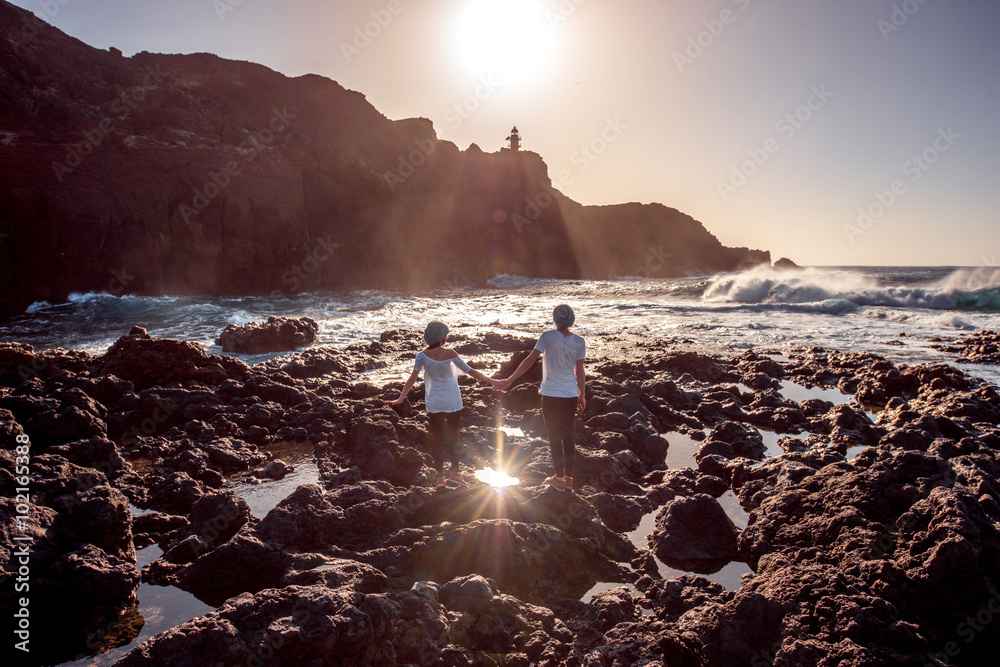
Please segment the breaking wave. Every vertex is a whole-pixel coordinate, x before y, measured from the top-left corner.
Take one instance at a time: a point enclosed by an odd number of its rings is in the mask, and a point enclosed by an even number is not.
[[[791,272],[764,267],[740,273],[717,276],[707,286],[702,296],[703,301],[718,303],[785,305],[822,305],[821,309],[849,311],[856,307],[912,308],[934,310],[953,310],[990,313],[1000,312],[1000,268],[959,269],[940,279],[922,283],[886,285],[875,276],[853,271],[813,269]]]

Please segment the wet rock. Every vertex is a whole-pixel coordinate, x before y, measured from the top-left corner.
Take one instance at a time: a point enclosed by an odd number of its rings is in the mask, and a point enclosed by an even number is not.
[[[42,662],[58,663],[88,652],[87,640],[115,622],[135,602],[134,593],[139,581],[136,569],[128,501],[98,472],[71,464],[61,457],[49,455],[33,456],[30,463],[30,503],[27,515],[18,510],[18,486],[14,452],[0,450],[0,519],[5,527],[0,534],[0,575],[13,577],[23,549],[27,549],[30,580],[32,657]],[[10,587],[0,593],[0,610],[13,615],[18,594]],[[28,542],[15,541],[16,536],[30,537]]]
[[[969,334],[964,334],[951,344],[936,343],[929,346],[933,348],[958,355],[961,361],[968,363],[983,364],[1000,364],[1000,333],[993,331],[984,330]]]
[[[725,564],[740,557],[737,545],[738,530],[717,500],[709,495],[698,494],[693,496],[677,498],[667,503],[657,516],[655,528],[649,539],[658,558],[668,564],[685,564],[688,571],[716,571],[711,569],[717,563]]]
[[[538,603],[558,597],[578,598],[598,581],[623,581],[624,571],[602,554],[590,540],[570,536],[558,528],[542,523],[516,523],[506,520],[479,520],[467,525],[445,524],[439,527],[408,529],[387,541],[387,547],[371,553],[365,558],[384,571],[393,566],[411,580],[448,580],[470,574],[479,574],[496,581],[500,588],[524,600]]]
[[[221,346],[225,353],[252,354],[260,354],[292,350],[299,347],[304,347],[314,342],[319,330],[319,324],[309,317],[296,318],[269,317],[266,321],[243,324],[229,324],[214,343]]]
[[[400,446],[397,431],[389,419],[380,420],[378,413],[371,416],[362,416],[354,421],[350,427],[349,439],[351,444],[347,456],[347,465],[358,468],[363,478],[387,480],[399,486],[409,486],[413,483],[423,464],[423,457],[413,448]]]
[[[666,354],[656,360],[656,370],[665,371],[677,377],[688,374],[700,382],[715,384],[734,380],[733,376],[714,358],[694,352],[677,352]]]
[[[318,558],[314,555],[307,555],[291,561],[290,566],[281,579],[281,586],[300,586],[322,584],[330,588],[348,587],[358,591],[372,593],[387,590],[388,582],[386,575],[370,565],[349,559],[324,557]],[[302,569],[298,569],[300,561]]]
[[[244,499],[230,492],[221,492],[204,495],[192,505],[189,519],[191,532],[200,537],[211,547],[221,545],[227,541],[252,519],[252,514],[248,504]]]
[[[75,373],[88,373],[95,359],[89,354],[82,351],[69,351],[59,348],[49,351],[36,353],[31,345],[12,342],[1,342],[0,347],[0,386],[16,387],[33,378],[47,378],[64,371]]]
[[[735,422],[729,421],[720,424],[712,430],[695,455],[696,460],[700,463],[706,456],[717,456],[723,459],[730,459],[738,457],[759,461],[763,459],[766,449],[761,435],[755,428]]]
[[[106,426],[101,419],[74,406],[57,410],[53,410],[41,413],[31,418],[25,425],[25,430],[31,438],[33,446],[43,451],[50,447],[65,444],[79,440],[87,440],[94,437],[106,436]]]
[[[261,471],[261,475],[270,479],[277,480],[283,479],[286,475],[294,470],[293,466],[280,459],[271,462]]]
[[[126,470],[128,465],[121,456],[117,446],[106,437],[98,436],[87,440],[81,440],[49,448],[48,453],[61,456],[72,463],[85,467],[93,468],[103,473],[111,480],[117,479]]]
[[[832,409],[826,416],[826,421],[833,426],[829,431],[831,439],[835,442],[845,442],[855,444],[870,444],[878,440],[880,433],[874,426],[870,418],[861,410],[849,404],[842,404]]]
[[[636,557],[635,549],[632,543],[604,525],[597,510],[586,500],[569,491],[563,492],[548,488],[522,505],[525,514],[533,520],[543,522],[559,528],[570,536],[584,538],[594,545],[607,557],[618,562],[624,562]]]
[[[722,585],[699,576],[685,575],[676,579],[664,580],[655,580],[646,575],[636,583],[636,587],[644,592],[644,596],[653,603],[654,612],[658,620],[676,622],[684,613],[708,603],[716,603],[730,599],[732,594],[727,594]]]
[[[150,337],[146,331],[139,327],[134,327],[128,335],[120,338],[96,364],[95,376],[114,376],[133,383],[137,392],[150,387],[191,380],[206,380],[210,384],[220,385],[225,380],[212,369],[222,368],[226,376],[244,380],[248,373],[247,365],[231,357],[209,356],[196,344]]]
[[[170,514],[189,515],[192,506],[206,493],[205,485],[184,472],[173,472],[155,481],[149,489],[147,507]]]
[[[389,637],[397,607],[380,596],[369,596],[349,589],[333,590],[320,585],[307,587],[292,586],[281,590],[267,590],[254,595],[246,594],[229,601],[216,612],[169,630],[142,644],[117,663],[121,667],[166,664],[208,664],[236,666],[277,655],[290,664],[308,664],[325,661],[332,655],[345,664],[394,664],[397,656]],[[287,623],[275,623],[276,619],[288,619]]]
[[[637,499],[610,493],[598,493],[585,498],[597,511],[602,521],[609,529],[618,533],[626,533],[636,529],[646,512],[643,504]]]
[[[190,523],[186,517],[166,514],[158,512],[150,512],[133,517],[133,528],[134,540],[137,545],[141,543],[150,544],[154,542],[161,542],[166,534],[187,527]]]
[[[345,353],[335,348],[325,347],[307,349],[291,355],[271,359],[260,367],[268,373],[284,373],[292,378],[299,379],[331,377],[349,379],[358,371],[367,370],[369,366],[374,366],[374,362],[353,360]]]
[[[689,496],[699,494],[706,494],[716,498],[721,497],[729,490],[728,482],[718,477],[706,474],[687,468],[664,471],[661,482],[647,493],[647,498],[653,498],[658,490],[665,488],[671,490],[676,496]],[[669,498],[656,504],[661,506]]]

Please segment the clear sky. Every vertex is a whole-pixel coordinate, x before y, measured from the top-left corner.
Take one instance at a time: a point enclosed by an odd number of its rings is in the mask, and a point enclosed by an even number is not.
[[[513,123],[521,130],[524,148],[542,154],[559,189],[581,203],[661,202],[697,217],[727,245],[751,245],[808,265],[999,265],[1000,249],[1000,0],[223,0],[19,0],[14,2],[94,47],[170,53],[212,52],[228,58],[258,62],[290,76],[316,72],[360,92],[388,118],[431,118],[441,138],[493,152],[503,146]]]

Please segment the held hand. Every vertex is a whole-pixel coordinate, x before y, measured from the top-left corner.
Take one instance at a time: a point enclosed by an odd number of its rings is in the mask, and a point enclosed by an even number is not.
[[[397,406],[402,403],[404,399],[401,397],[393,401],[382,401],[387,405]]]
[[[580,413],[583,413],[586,407],[587,403],[586,398],[580,395],[578,403],[578,408]]]

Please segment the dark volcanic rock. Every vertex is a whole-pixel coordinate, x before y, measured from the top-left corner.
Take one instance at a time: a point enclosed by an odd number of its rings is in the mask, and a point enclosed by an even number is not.
[[[111,375],[132,382],[136,390],[190,380],[196,380],[213,385],[220,385],[231,376],[241,380],[245,380],[249,369],[245,364],[229,357],[209,356],[196,344],[150,337],[144,329],[136,326],[128,335],[121,338],[99,360],[95,375]]]
[[[315,320],[305,317],[295,319],[271,316],[264,322],[228,325],[215,341],[226,353],[254,354],[287,351],[313,344],[319,331],[319,325]]]
[[[719,361],[711,357],[693,352],[684,352],[680,353],[669,353],[657,360],[657,369],[667,371],[676,376],[681,376],[685,374],[689,374],[699,381],[714,384],[728,381],[732,381],[733,377],[720,365]]]
[[[408,579],[429,579],[444,580],[471,574],[480,574],[496,581],[501,588],[525,600],[538,603],[560,597],[578,598],[598,581],[624,581],[625,571],[601,553],[596,545],[586,539],[569,536],[557,527],[536,523],[522,524],[504,520],[479,520],[467,525],[444,524],[440,527],[427,527],[402,531],[389,541],[386,548],[365,557],[382,570],[393,567],[408,573]]]
[[[930,345],[930,347],[958,355],[963,362],[981,364],[1000,364],[1000,333],[993,331],[984,330],[970,334],[963,335],[951,344],[938,343]]]
[[[737,539],[739,532],[718,501],[709,495],[699,494],[692,496],[673,499],[661,510],[656,519],[656,527],[649,539],[656,554],[664,563],[691,571],[711,573],[718,570],[720,566],[738,558]]]
[[[0,576],[12,582],[22,563],[30,569],[31,658],[42,663],[58,663],[90,652],[92,647],[103,643],[107,628],[116,624],[135,602],[134,592],[140,580],[136,570],[128,501],[120,492],[110,486],[104,476],[51,455],[32,456],[30,464],[30,509],[27,515],[18,511],[17,480],[14,452],[0,449],[0,519],[4,528],[0,531]],[[0,611],[10,619],[27,589],[17,594],[10,585],[0,592]],[[27,549],[28,563],[23,562],[21,551]],[[28,542],[14,541],[18,536],[30,537]]]
[[[184,666],[210,664],[236,667],[276,659],[276,664],[302,665],[325,664],[350,665],[487,665],[497,663],[486,654],[507,656],[506,664],[529,665],[527,657],[521,652],[522,661],[517,660],[518,648],[524,648],[527,638],[569,635],[548,609],[531,606],[499,591],[494,583],[476,576],[452,580],[442,586],[433,582],[422,582],[408,591],[385,593],[361,593],[348,586],[335,590],[321,585],[291,586],[233,598],[217,611],[166,632],[137,647],[118,663],[121,667],[168,664]]]
[[[370,364],[359,363],[351,359],[349,355],[335,348],[322,347],[310,349],[290,355],[271,359],[261,367],[268,372],[282,372],[293,378],[299,379],[325,377],[330,375],[346,379],[352,377],[355,371],[366,370]]]
[[[716,456],[726,459],[740,457],[758,461],[762,459],[766,450],[761,434],[753,427],[730,421],[719,424],[712,430],[695,455],[696,460],[700,461],[707,456]]]

